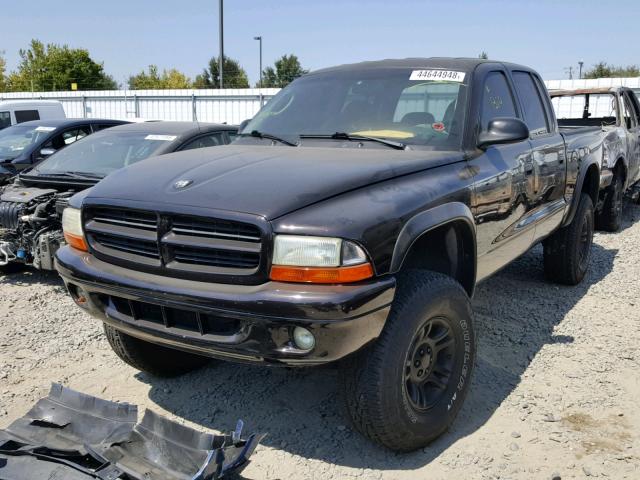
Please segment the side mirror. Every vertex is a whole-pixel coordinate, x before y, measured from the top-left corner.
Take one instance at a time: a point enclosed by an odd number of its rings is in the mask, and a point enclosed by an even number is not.
[[[478,137],[478,142],[477,146],[480,148],[485,148],[490,145],[511,143],[525,140],[529,138],[530,134],[529,130],[524,122],[516,118],[497,118],[490,121],[487,130],[480,133]]]
[[[240,124],[238,128],[238,133],[241,133],[251,120],[252,119],[244,119]]]
[[[56,153],[56,150],[52,148],[44,148],[40,150],[40,156],[41,158],[45,158]]]

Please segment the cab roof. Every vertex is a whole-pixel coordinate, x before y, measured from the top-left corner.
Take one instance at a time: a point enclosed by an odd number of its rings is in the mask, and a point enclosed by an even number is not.
[[[104,119],[79,119],[61,118],[59,119],[46,119],[36,120],[18,123],[11,126],[38,126],[59,128],[63,128],[86,124],[107,124],[111,123],[115,125],[124,124],[128,122],[122,120]]]
[[[238,128],[232,125],[201,122],[173,121],[148,121],[144,122],[131,123],[114,127],[109,130],[114,131],[141,132],[153,134],[178,135],[187,134],[193,131],[206,131],[223,130],[234,131]]]
[[[369,61],[343,65],[317,70],[310,74],[322,73],[336,71],[354,71],[367,69],[388,68],[414,68],[418,69],[427,68],[432,68],[458,70],[469,72],[474,70],[479,65],[485,63],[499,64],[510,67],[517,67],[526,70],[532,70],[527,67],[500,61],[475,58],[460,57],[456,58],[450,57],[429,57],[423,58],[388,59],[375,61]]]

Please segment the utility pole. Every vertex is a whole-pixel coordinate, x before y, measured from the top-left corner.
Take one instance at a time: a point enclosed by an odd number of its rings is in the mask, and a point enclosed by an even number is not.
[[[219,60],[219,88],[222,89],[223,87],[223,71],[224,51],[223,18],[223,0],[219,0],[219,45],[220,49]]]
[[[582,74],[584,61],[580,61],[578,62],[579,66],[579,79],[582,79]]]
[[[567,72],[570,80],[573,79],[573,67],[571,66],[566,68],[565,67],[565,72]]]
[[[253,39],[259,41],[259,88],[262,88],[262,40],[262,36],[257,36]]]

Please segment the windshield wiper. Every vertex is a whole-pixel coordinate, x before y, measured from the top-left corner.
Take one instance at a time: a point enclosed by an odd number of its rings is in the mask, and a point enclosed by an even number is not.
[[[46,172],[36,172],[43,176],[58,177],[67,177],[79,179],[96,180],[100,180],[104,178],[104,175],[96,174],[89,172],[68,171],[66,172],[54,172],[50,173]]]
[[[354,134],[349,134],[345,132],[338,132],[329,135],[327,134],[306,134],[300,135],[300,138],[321,139],[325,138],[330,139],[354,141],[372,141],[400,150],[404,150],[408,147],[404,143],[383,139],[384,138],[366,136]]]
[[[254,130],[249,133],[243,133],[239,136],[250,136],[255,138],[266,139],[276,141],[284,144],[289,146],[298,147],[298,142],[293,142],[277,136],[268,133],[264,133],[257,130]]]

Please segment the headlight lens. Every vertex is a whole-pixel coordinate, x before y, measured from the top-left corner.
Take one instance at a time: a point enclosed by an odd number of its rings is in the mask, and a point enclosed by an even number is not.
[[[347,283],[359,281],[373,276],[373,269],[363,249],[353,242],[338,238],[288,235],[277,235],[275,239],[271,275],[272,280],[292,282],[317,283]]]
[[[273,264],[314,267],[336,267],[340,265],[342,240],[337,238],[313,237],[286,235],[279,235],[275,237]]]
[[[64,209],[62,217],[62,226],[65,239],[70,246],[80,250],[87,251],[88,249],[84,236],[82,225],[81,212],[82,210],[70,207]]]

